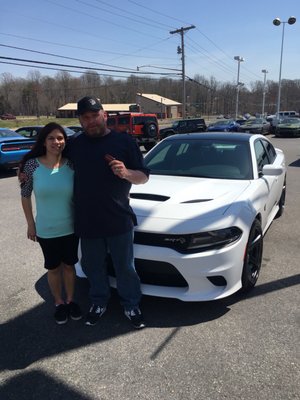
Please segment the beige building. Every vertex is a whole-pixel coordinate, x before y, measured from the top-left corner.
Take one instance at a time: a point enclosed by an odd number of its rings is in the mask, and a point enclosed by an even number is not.
[[[76,118],[77,116],[77,103],[68,103],[63,106],[59,108],[58,108],[56,116],[60,118]],[[102,104],[104,110],[110,112],[129,112],[129,107],[133,104]]]
[[[144,113],[152,113],[156,114],[158,119],[173,118],[179,118],[181,115],[181,103],[172,100],[155,94],[146,94],[136,93],[136,103],[139,107],[139,110]],[[56,116],[60,118],[77,118],[77,103],[68,103],[58,109]],[[132,103],[128,104],[102,104],[105,111],[110,112],[129,112],[131,107],[136,105]]]
[[[170,118],[180,118],[182,109],[181,104],[175,101],[161,96],[156,94],[148,94],[136,93],[136,103],[140,106],[141,112],[149,113],[153,113],[157,114],[157,117],[161,119]]]

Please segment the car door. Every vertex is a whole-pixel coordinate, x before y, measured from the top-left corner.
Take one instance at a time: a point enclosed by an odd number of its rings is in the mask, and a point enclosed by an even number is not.
[[[187,122],[185,121],[180,121],[178,125],[178,133],[186,133],[187,131]]]
[[[265,202],[264,209],[265,214],[264,217],[266,222],[273,209],[278,202],[280,197],[281,191],[280,186],[281,188],[282,177],[274,176],[268,176],[262,174],[262,169],[264,165],[270,164],[274,164],[276,157],[276,153],[274,148],[271,143],[261,139],[257,139],[254,143],[254,147],[255,151],[257,166],[259,178],[263,183],[267,191],[266,204]]]

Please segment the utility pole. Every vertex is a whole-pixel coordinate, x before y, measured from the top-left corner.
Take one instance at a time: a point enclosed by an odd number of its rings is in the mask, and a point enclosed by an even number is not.
[[[196,26],[192,25],[184,28],[182,27],[176,30],[168,32],[171,34],[180,33],[181,37],[181,46],[182,47],[178,46],[177,51],[178,54],[181,54],[182,66],[182,98],[183,96],[182,105],[182,118],[184,119],[186,116],[186,95],[185,74],[185,62],[184,41],[184,33],[189,30],[195,28],[195,27]]]

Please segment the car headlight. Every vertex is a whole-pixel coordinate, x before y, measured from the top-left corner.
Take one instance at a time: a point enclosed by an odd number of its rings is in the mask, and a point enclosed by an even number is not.
[[[138,232],[135,232],[135,238],[134,242],[138,244],[171,248],[181,253],[192,253],[218,249],[232,244],[238,240],[242,236],[242,231],[237,227],[230,227],[224,229],[209,231],[200,233],[179,235],[158,234]]]
[[[213,249],[218,249],[229,245],[238,240],[241,236],[242,232],[239,228],[235,227],[232,227],[223,229],[188,235],[184,235],[183,238],[186,240],[182,244],[182,251],[205,251]],[[165,239],[168,240],[168,238]]]

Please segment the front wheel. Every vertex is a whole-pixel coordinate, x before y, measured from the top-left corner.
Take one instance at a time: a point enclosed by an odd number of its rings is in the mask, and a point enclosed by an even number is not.
[[[245,253],[243,269],[242,274],[242,287],[241,291],[246,292],[250,291],[255,285],[258,279],[261,267],[262,262],[263,244],[263,236],[260,222],[257,220],[255,220],[252,225],[249,236],[247,244]]]

